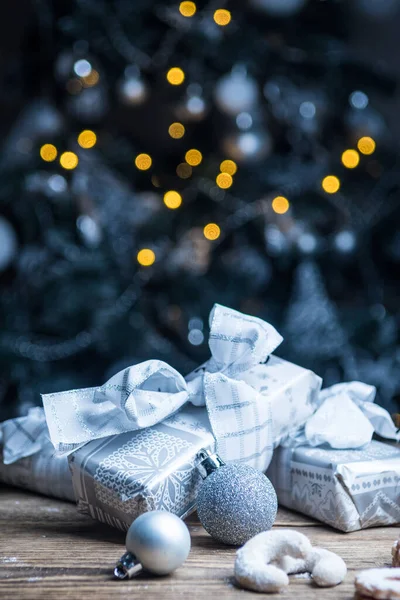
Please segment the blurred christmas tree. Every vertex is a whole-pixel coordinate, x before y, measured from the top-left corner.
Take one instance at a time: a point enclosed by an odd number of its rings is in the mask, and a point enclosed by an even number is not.
[[[35,1],[38,25],[27,39],[20,67],[27,107],[10,129],[1,160],[0,209],[1,333],[0,418],[11,415],[39,402],[39,393],[98,384],[123,367],[141,360],[160,357],[185,373],[207,357],[207,316],[214,301],[269,319],[287,338],[278,354],[316,370],[328,384],[341,379],[359,378],[379,386],[379,401],[393,411],[400,396],[399,284],[400,236],[398,227],[400,211],[398,159],[385,121],[371,104],[374,93],[391,94],[395,83],[379,69],[361,64],[347,46],[352,7],[346,2],[311,0],[255,0],[214,3],[88,0],[50,3]]]

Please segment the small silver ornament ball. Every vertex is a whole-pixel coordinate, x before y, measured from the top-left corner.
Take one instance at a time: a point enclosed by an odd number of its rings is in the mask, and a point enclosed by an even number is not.
[[[277,511],[277,497],[274,489],[268,478],[262,473],[251,467],[238,463],[231,463],[220,467],[205,478],[200,488],[197,500],[198,516],[205,530],[216,540],[230,545],[242,545],[255,535],[259,533],[270,529],[274,523]]]
[[[151,511],[141,515],[133,522],[128,531],[126,539],[126,547],[140,562],[143,568],[157,575],[164,575],[170,573],[182,564],[186,559],[190,551],[191,543],[190,535],[187,527],[183,521],[175,515],[166,511]]]

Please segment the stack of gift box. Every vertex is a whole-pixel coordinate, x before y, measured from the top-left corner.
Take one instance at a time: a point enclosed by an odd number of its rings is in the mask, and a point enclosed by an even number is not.
[[[195,509],[200,476],[196,468],[196,456],[200,449],[216,450],[225,462],[242,462],[268,474],[276,490],[280,504],[305,513],[344,531],[400,522],[400,448],[396,446],[397,432],[387,412],[374,403],[374,388],[359,382],[340,384],[321,391],[321,378],[313,372],[279,358],[272,354],[283,339],[269,323],[216,304],[210,315],[210,359],[185,378],[166,363],[156,360],[144,362],[121,371],[100,387],[43,395],[43,408],[31,409],[27,416],[7,421],[1,425],[2,460],[0,464],[0,481],[76,502],[79,510],[113,526],[126,530],[139,514],[156,509],[167,510],[183,518]],[[374,433],[392,442],[372,440]]]

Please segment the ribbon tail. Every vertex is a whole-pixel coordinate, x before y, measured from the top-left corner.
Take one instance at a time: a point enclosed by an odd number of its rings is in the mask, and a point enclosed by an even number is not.
[[[261,471],[265,471],[271,460],[273,451],[271,405],[269,400],[248,384],[242,381],[232,379],[221,373],[205,373],[204,378],[204,389],[206,405],[212,430],[216,439],[217,451],[223,460],[230,462],[235,461],[243,462]]]
[[[92,440],[137,430],[152,426],[162,421],[179,409],[188,400],[188,392],[186,383],[182,376],[165,362],[153,360],[141,363],[123,370],[115,375],[102,387],[71,390],[64,392],[43,395],[42,398],[51,440],[58,453],[67,454]]]
[[[0,425],[3,450],[3,461],[6,465],[11,464],[19,460],[33,455],[40,451],[45,446],[50,443],[47,425],[43,409],[38,407],[30,409],[27,416],[8,420],[4,422]]]
[[[400,435],[392,420],[390,415],[386,409],[374,403],[376,392],[376,387],[359,381],[354,381],[347,384],[342,384],[342,386],[347,386],[352,399],[370,422],[375,432],[382,437],[399,441]]]
[[[380,406],[371,402],[359,403],[359,407],[371,423],[376,433],[383,438],[400,441],[400,433],[395,426],[388,412]]]

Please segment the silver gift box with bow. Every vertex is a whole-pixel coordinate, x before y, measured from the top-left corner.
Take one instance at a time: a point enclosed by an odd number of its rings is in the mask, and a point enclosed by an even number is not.
[[[261,320],[216,304],[210,314],[210,359],[185,378],[166,363],[156,360],[147,361],[121,371],[101,387],[44,395],[43,403],[51,440],[58,451],[69,455],[75,493],[80,509],[98,519],[124,529],[142,512],[154,509],[166,509],[182,517],[194,509],[199,481],[194,464],[198,449],[215,447],[225,461],[241,461],[262,471],[268,467],[275,446],[314,412],[322,380],[314,373],[271,355],[283,339],[271,325]]]
[[[390,525],[400,523],[400,452],[399,435],[387,411],[374,403],[375,387],[355,381],[335,385],[322,391],[318,400],[318,408],[305,424],[286,438],[275,452],[267,474],[275,487],[280,504],[308,515],[328,524],[337,529],[348,532],[370,527]],[[393,442],[386,443],[372,439],[374,432]]]

